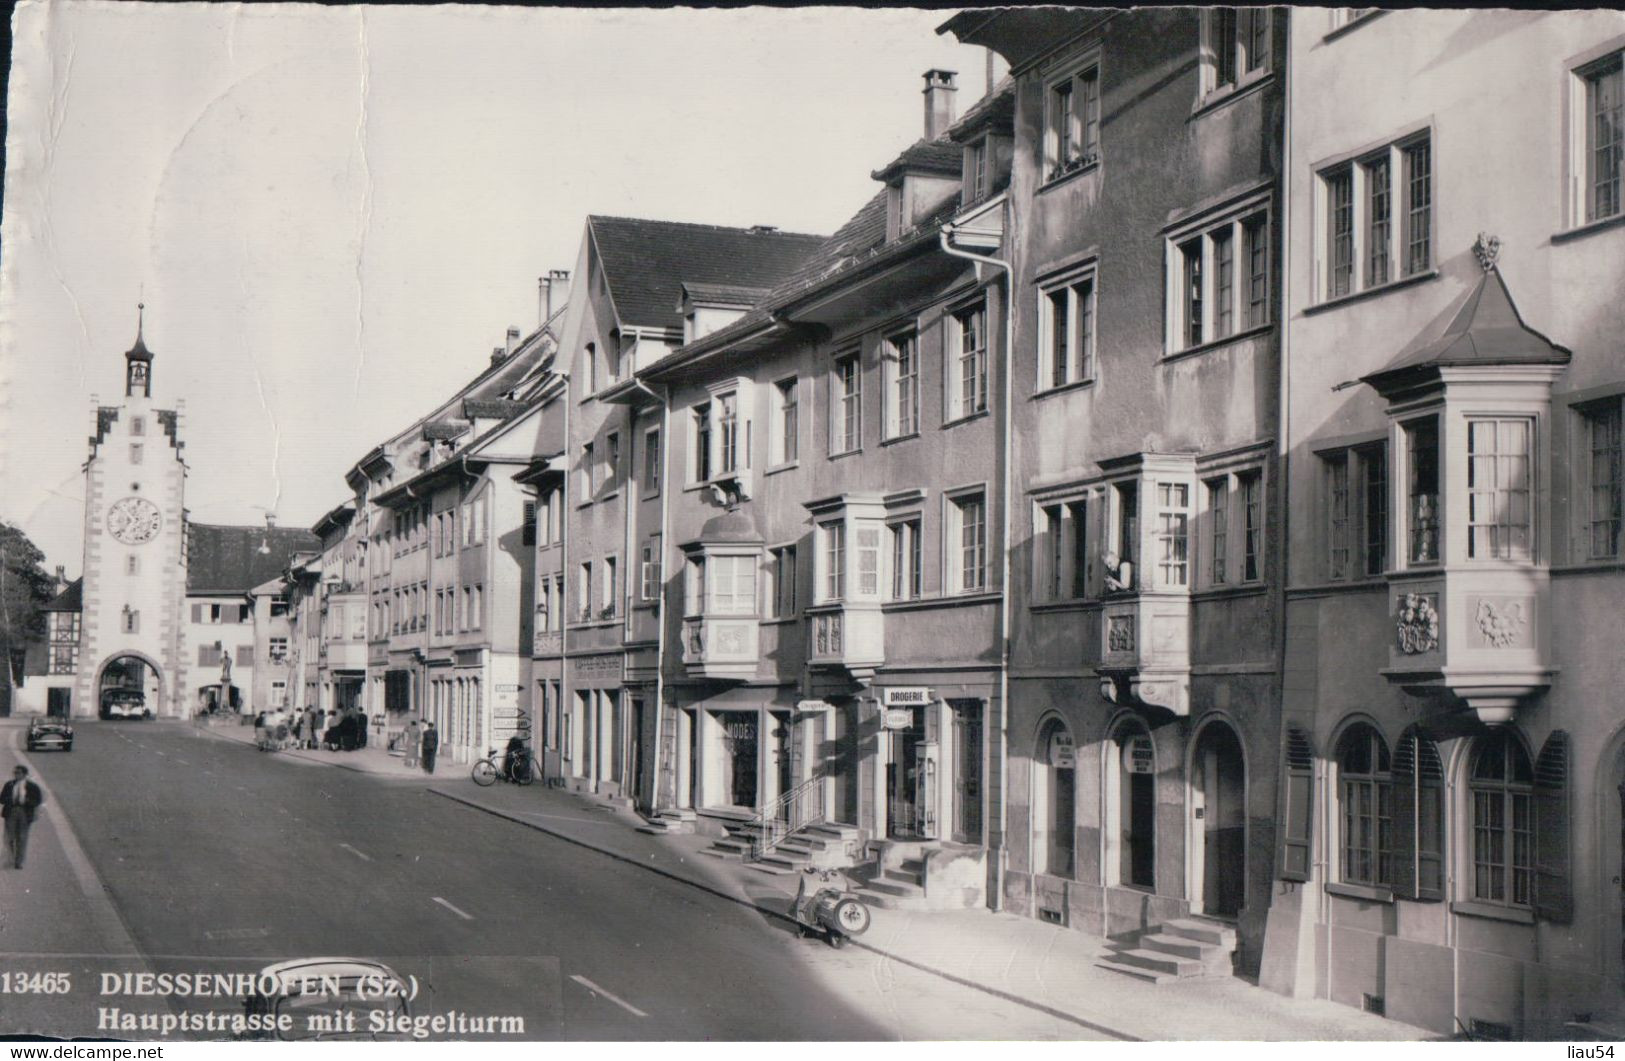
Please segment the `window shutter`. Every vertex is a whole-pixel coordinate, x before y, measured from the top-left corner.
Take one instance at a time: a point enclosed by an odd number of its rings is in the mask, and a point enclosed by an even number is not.
[[[1393,787],[1393,815],[1392,858],[1393,870],[1392,889],[1397,898],[1416,899],[1418,872],[1418,809],[1416,775],[1416,733],[1408,730],[1400,739],[1393,755],[1390,774]]]
[[[1310,879],[1311,858],[1313,787],[1313,747],[1307,735],[1296,726],[1288,726],[1285,733],[1284,764],[1279,829],[1277,878],[1284,880],[1306,882]]]
[[[252,645],[241,645],[237,647],[235,665],[241,667],[252,667],[254,660],[254,650]]]
[[[1443,901],[1445,896],[1444,873],[1444,773],[1442,763],[1434,742],[1418,733],[1415,737],[1416,849],[1416,899],[1430,901]]]
[[[1573,918],[1573,903],[1570,879],[1569,736],[1564,730],[1556,730],[1549,736],[1535,765],[1535,832],[1536,854],[1535,911],[1539,917],[1557,923],[1570,923]]]
[[[526,501],[523,505],[523,514],[522,545],[527,546],[533,546],[536,541],[537,507],[535,501]]]
[[[203,606],[200,604],[192,604],[192,622],[199,625],[203,620]]]

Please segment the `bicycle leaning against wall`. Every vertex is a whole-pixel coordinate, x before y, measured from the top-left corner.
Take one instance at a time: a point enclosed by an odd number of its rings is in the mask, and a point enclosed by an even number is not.
[[[510,737],[506,750],[491,749],[487,756],[474,764],[471,774],[476,784],[486,788],[499,780],[511,782],[524,786],[533,783],[538,773],[538,767],[528,743],[528,726],[524,726]]]

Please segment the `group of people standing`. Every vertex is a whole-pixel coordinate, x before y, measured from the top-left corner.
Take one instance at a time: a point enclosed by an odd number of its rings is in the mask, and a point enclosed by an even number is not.
[[[314,706],[292,711],[283,709],[261,712],[255,719],[256,737],[261,746],[287,747],[315,749],[324,748],[342,751],[353,751],[366,747],[368,738],[368,716],[360,707],[342,712],[335,709],[323,713]]]
[[[440,738],[438,729],[433,722],[413,717],[400,735],[397,747],[402,751],[405,766],[412,769],[421,766],[426,773],[434,773]]]

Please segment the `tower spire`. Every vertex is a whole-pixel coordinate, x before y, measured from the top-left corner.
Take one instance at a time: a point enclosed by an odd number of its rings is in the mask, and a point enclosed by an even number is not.
[[[127,363],[126,376],[126,396],[139,395],[151,398],[151,365],[154,355],[146,346],[144,340],[144,301],[138,303],[138,333],[133,346],[125,355]]]

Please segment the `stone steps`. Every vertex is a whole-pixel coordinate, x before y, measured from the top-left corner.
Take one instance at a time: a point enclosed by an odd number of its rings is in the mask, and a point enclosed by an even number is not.
[[[1108,954],[1096,962],[1096,966],[1156,983],[1174,979],[1190,979],[1228,976],[1232,974],[1236,935],[1233,927],[1204,919],[1183,918],[1171,920],[1140,936],[1136,942],[1116,944]]]

